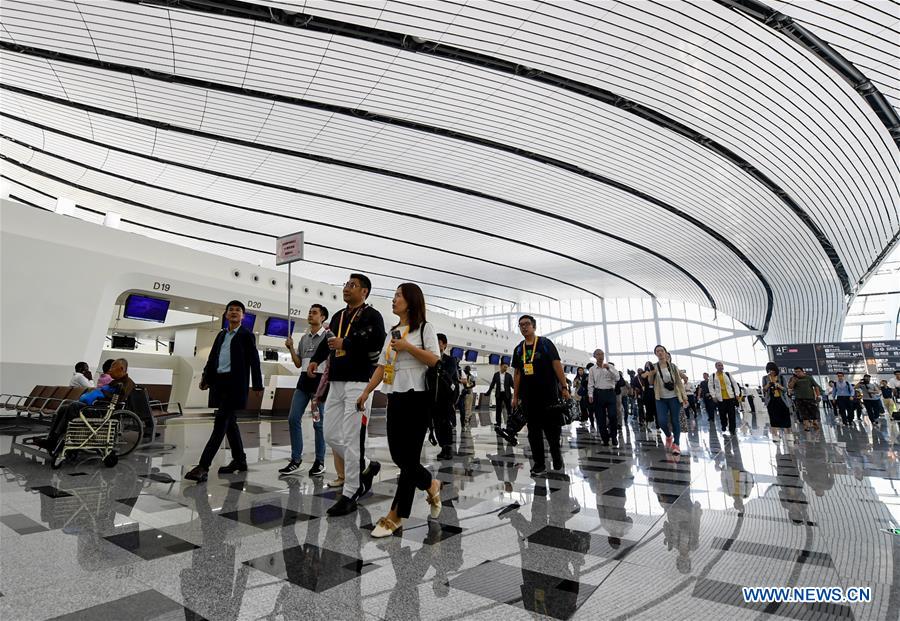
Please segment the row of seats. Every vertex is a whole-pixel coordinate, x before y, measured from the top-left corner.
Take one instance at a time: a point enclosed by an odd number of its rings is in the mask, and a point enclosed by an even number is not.
[[[81,387],[57,386],[50,386],[36,385],[28,395],[0,395],[3,400],[2,408],[7,414],[24,415],[28,417],[52,417],[60,407],[66,403],[77,400],[83,393],[85,389]]]
[[[33,417],[40,419],[45,417],[52,418],[59,408],[67,403],[77,400],[87,389],[80,387],[36,385],[28,395],[18,395],[6,394],[0,395],[0,410],[10,415]],[[161,421],[181,414],[180,404],[174,403],[170,404],[171,385],[144,385],[144,389],[149,403],[149,414],[156,420]],[[174,406],[170,411],[170,405]]]

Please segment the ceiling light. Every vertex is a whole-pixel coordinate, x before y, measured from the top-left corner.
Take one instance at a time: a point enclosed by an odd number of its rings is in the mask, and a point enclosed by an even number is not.
[[[103,222],[103,226],[117,229],[120,227],[121,219],[121,215],[115,212],[108,212],[105,216]]]
[[[61,197],[56,200],[55,212],[61,215],[73,216],[75,212],[76,204],[71,198]]]

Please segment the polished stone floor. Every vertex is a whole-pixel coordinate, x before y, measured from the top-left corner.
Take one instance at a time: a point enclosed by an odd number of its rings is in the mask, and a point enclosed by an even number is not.
[[[368,533],[372,523],[388,511],[398,474],[389,459],[383,421],[373,420],[368,452],[385,466],[357,514],[337,519],[323,517],[335,494],[305,475],[281,481],[276,473],[289,454],[286,421],[241,422],[251,466],[246,474],[216,476],[199,486],[182,482],[182,476],[197,459],[212,425],[205,419],[171,420],[164,436],[172,450],[137,451],[110,469],[91,459],[54,469],[10,451],[15,428],[0,426],[0,619],[268,619],[763,619],[897,619],[900,608],[900,538],[885,531],[900,524],[900,467],[888,427],[825,425],[823,432],[776,443],[769,437],[765,412],[744,421],[735,439],[709,430],[704,416],[682,440],[682,456],[669,456],[656,435],[625,428],[620,448],[604,447],[591,431],[577,424],[564,428],[565,473],[530,479],[527,441],[514,448],[496,438],[482,412],[482,425],[459,434],[453,461],[436,462],[437,448],[425,447],[425,462],[445,484],[441,517],[431,522],[422,492],[402,535],[374,541]],[[868,586],[873,590],[871,603],[744,604],[741,586]],[[312,460],[312,428],[307,426],[304,472]],[[216,465],[228,459],[223,449]]]

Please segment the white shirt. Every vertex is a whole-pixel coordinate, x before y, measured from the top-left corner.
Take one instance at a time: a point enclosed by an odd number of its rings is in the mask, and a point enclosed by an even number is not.
[[[589,371],[588,386],[589,396],[592,396],[595,389],[614,389],[619,378],[619,374],[614,365],[606,362],[608,368],[604,368],[598,365],[593,366]]]
[[[894,390],[895,394],[900,388],[900,379],[894,378],[888,379],[888,386]]]
[[[95,383],[91,380],[88,380],[82,373],[75,372],[69,382],[69,387],[93,388]]]
[[[505,373],[501,372],[499,374],[499,387],[501,392],[503,392],[505,388]]]
[[[397,352],[391,348],[391,361],[394,367],[394,380],[392,384],[382,383],[380,389],[382,393],[389,394],[393,392],[426,391],[425,376],[428,366],[424,363],[418,360],[410,352]],[[440,357],[440,351],[435,328],[431,323],[426,323],[423,329],[410,332],[403,338],[415,347],[424,349]],[[387,355],[392,336],[388,333],[377,364],[384,367],[388,362]],[[401,333],[406,329],[401,327]]]

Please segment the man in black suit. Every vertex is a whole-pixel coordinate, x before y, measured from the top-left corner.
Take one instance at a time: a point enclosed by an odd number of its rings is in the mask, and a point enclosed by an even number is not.
[[[508,371],[508,365],[504,363],[500,365],[500,370],[494,374],[486,394],[490,394],[492,390],[495,390],[496,425],[502,426],[503,424],[501,413],[504,406],[505,406],[508,417],[511,412],[511,401],[513,382],[513,377]]]
[[[222,329],[215,339],[202,375],[200,390],[210,389],[209,406],[217,408],[213,430],[202,454],[199,465],[185,475],[185,479],[201,482],[207,479],[210,466],[223,440],[227,435],[232,454],[232,463],[219,469],[219,473],[228,474],[248,469],[235,411],[245,408],[252,375],[252,390],[261,392],[263,388],[260,361],[254,335],[241,325],[246,307],[239,301],[233,299],[226,307],[227,327]]]

